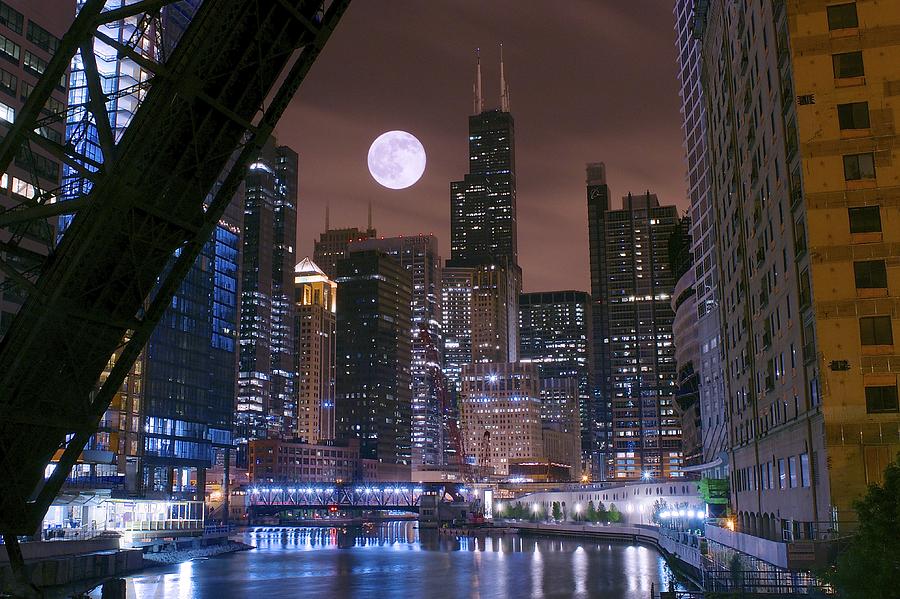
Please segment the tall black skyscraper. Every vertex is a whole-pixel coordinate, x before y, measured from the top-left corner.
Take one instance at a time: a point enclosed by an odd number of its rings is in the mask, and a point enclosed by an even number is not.
[[[504,73],[501,47],[500,74],[500,108],[485,110],[482,92],[480,58],[476,62],[473,113],[469,118],[469,172],[462,181],[451,182],[451,256],[447,263],[450,268],[473,268],[473,301],[466,325],[448,323],[450,328],[470,330],[473,338],[481,339],[480,344],[496,351],[480,351],[478,342],[472,341],[472,361],[501,362],[515,362],[518,358],[518,300],[522,285],[522,277],[517,251],[515,152],[514,147],[514,120],[509,111],[509,97]]]
[[[245,181],[243,259],[240,316],[240,360],[236,422],[236,440],[240,449],[249,439],[291,436],[296,429],[297,405],[294,391],[293,286],[293,271],[295,266],[298,159],[297,153],[285,146],[277,146],[273,138],[263,148],[258,159],[251,164]]]
[[[610,208],[610,194],[606,179],[605,165],[601,163],[591,163],[586,166],[586,179],[588,210],[592,310],[594,386],[591,413],[590,432],[581,431],[593,437],[592,464],[592,480],[606,480],[609,468],[612,416],[611,399],[608,394],[611,377],[609,346],[608,342],[609,332],[608,311],[606,306],[608,281],[605,236],[607,212]]]
[[[469,172],[463,180],[451,182],[451,256],[447,266],[478,266],[488,264],[517,266],[516,183],[514,137],[514,120],[509,110],[508,91],[506,85],[501,54],[501,104],[498,109],[484,110],[481,82],[480,58],[477,63],[473,113],[469,118]]]
[[[387,464],[411,465],[411,411],[412,407],[411,374],[412,344],[411,329],[412,277],[409,271],[386,254],[375,250],[351,252],[337,263],[337,322],[336,435],[343,439],[359,439],[361,457],[378,460]]]

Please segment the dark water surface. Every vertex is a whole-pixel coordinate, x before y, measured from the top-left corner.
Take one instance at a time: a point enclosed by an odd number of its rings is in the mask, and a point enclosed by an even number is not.
[[[612,599],[649,599],[652,583],[658,589],[667,587],[671,575],[662,557],[653,549],[636,545],[551,538],[504,536],[448,538],[431,531],[418,531],[414,522],[395,522],[372,527],[344,529],[300,528],[286,532],[267,530],[246,535],[242,540],[258,548],[254,550],[150,570],[128,578],[128,599],[316,598],[499,598],[602,597]]]

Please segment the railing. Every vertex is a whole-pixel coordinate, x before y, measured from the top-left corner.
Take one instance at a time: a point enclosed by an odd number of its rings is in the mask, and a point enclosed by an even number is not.
[[[124,530],[131,531],[147,532],[168,531],[195,530],[204,530],[204,524],[202,519],[186,519],[184,520],[139,521],[127,523]]]
[[[46,541],[82,540],[93,539],[108,531],[91,526],[93,527],[60,527],[43,529],[41,532],[41,539]]]

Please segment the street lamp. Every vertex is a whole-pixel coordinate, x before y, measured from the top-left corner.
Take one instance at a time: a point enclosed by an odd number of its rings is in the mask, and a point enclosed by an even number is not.
[[[650,481],[652,478],[652,472],[648,470],[642,473],[642,480],[646,481]]]

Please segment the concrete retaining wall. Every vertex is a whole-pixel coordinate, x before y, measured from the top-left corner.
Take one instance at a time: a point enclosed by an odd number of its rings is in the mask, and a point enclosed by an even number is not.
[[[32,583],[40,587],[46,587],[121,575],[139,570],[144,566],[142,550],[131,549],[125,550],[113,549],[79,555],[61,554],[40,559],[29,558],[26,563]],[[10,565],[7,562],[0,564],[0,589],[9,590],[13,581],[13,577]],[[64,545],[68,542],[47,543],[47,545]],[[90,542],[76,542],[81,544]],[[23,554],[26,545],[23,545]]]
[[[40,542],[27,542],[19,544],[23,555],[26,562],[64,556],[79,555],[103,551],[118,550],[120,541],[116,538],[96,538],[88,540],[48,541]],[[9,561],[5,545],[0,545],[0,564],[8,564]]]

